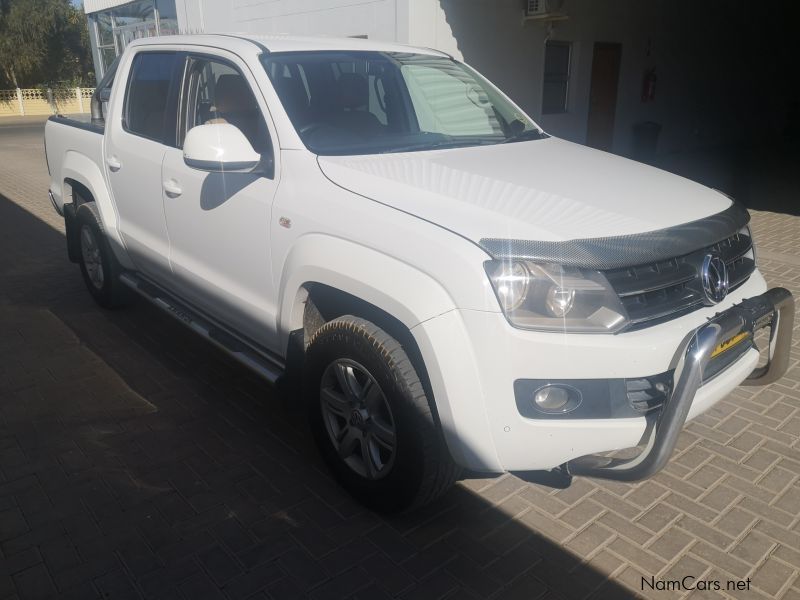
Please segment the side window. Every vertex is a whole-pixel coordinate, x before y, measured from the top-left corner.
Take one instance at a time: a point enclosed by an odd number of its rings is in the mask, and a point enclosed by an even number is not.
[[[547,41],[545,49],[544,77],[542,91],[542,113],[546,114],[567,112],[571,56],[571,44],[566,42]]]
[[[244,76],[234,67],[226,63],[209,59],[193,58],[191,62],[186,93],[187,103],[185,110],[185,132],[196,126],[205,124],[226,123],[236,126],[247,138],[255,150],[261,154],[268,153],[271,148],[269,132],[253,91]]]
[[[164,142],[166,137],[171,137],[174,144],[174,127],[171,136],[167,136],[168,120],[167,109],[171,82],[180,58],[176,53],[158,52],[141,52],[134,57],[123,114],[125,129],[131,133],[158,141]]]

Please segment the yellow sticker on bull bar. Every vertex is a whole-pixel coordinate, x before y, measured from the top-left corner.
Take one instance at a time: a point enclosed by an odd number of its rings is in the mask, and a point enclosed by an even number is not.
[[[750,332],[740,332],[740,333],[717,345],[711,354],[711,359],[726,351],[746,339],[750,337]]]

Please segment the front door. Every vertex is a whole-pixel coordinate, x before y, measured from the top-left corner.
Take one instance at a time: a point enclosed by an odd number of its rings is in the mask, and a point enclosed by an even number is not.
[[[117,82],[117,90],[125,90],[125,98],[114,98],[113,102],[121,104],[109,112],[115,116],[108,125],[104,149],[107,172],[119,218],[119,229],[130,257],[140,271],[157,281],[167,283],[171,277],[169,258],[169,245],[162,198],[161,168],[168,144],[175,144],[175,116],[177,112],[177,87],[184,56],[178,53],[163,51],[141,51],[134,55],[128,82]]]
[[[621,55],[621,44],[615,43],[598,43],[594,45],[592,66],[590,100],[586,142],[589,146],[603,150],[608,150],[612,149],[617,97],[617,92]]]
[[[206,172],[186,166],[181,148],[171,148],[166,153],[163,164],[162,179],[166,220],[170,239],[170,261],[177,291],[185,300],[211,317],[269,350],[277,350],[275,295],[272,278],[269,235],[272,203],[277,186],[275,175],[264,170],[257,173]],[[229,123],[239,128],[262,156],[272,156],[271,134],[265,119],[265,105],[247,68],[231,59],[190,54],[182,91],[181,129],[184,133],[198,124]]]

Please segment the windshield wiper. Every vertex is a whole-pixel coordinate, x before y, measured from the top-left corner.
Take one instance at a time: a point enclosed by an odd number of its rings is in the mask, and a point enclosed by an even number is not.
[[[485,145],[492,145],[498,143],[498,138],[489,138],[481,137],[479,138],[453,139],[425,142],[421,142],[404,146],[400,146],[388,148],[380,153],[392,153],[412,151],[423,151],[436,149],[451,148]]]
[[[530,129],[511,136],[502,141],[503,144],[508,143],[524,141],[544,139],[550,137],[549,135],[538,129]]]

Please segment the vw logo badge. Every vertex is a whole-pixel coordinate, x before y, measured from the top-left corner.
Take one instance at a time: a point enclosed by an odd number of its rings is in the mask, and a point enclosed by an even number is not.
[[[361,412],[357,410],[353,410],[350,415],[349,424],[353,427],[360,427],[364,425],[364,420]]]
[[[722,301],[727,296],[729,285],[729,279],[727,267],[725,263],[720,256],[713,254],[707,254],[704,258],[701,273],[701,281],[708,305],[713,305]]]

